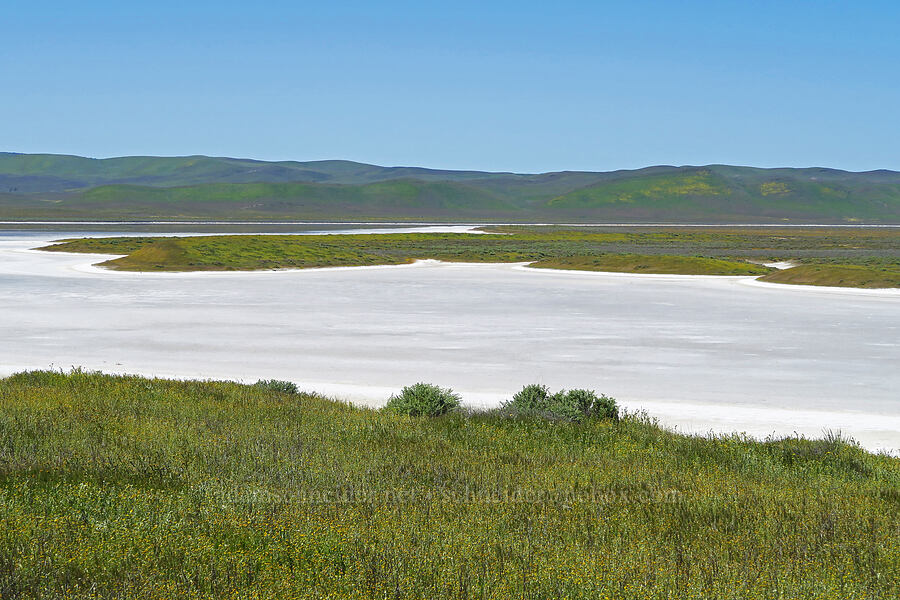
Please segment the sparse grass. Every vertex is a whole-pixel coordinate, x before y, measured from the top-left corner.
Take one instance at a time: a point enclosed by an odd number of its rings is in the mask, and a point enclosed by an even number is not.
[[[3,597],[86,598],[614,598],[621,599],[898,598],[900,588],[900,460],[871,454],[841,439],[754,441],[735,436],[689,437],[662,430],[644,418],[588,419],[578,423],[496,413],[452,414],[433,419],[355,408],[308,394],[287,395],[258,386],[219,382],[171,381],[86,373],[30,372],[0,380],[0,593]]]

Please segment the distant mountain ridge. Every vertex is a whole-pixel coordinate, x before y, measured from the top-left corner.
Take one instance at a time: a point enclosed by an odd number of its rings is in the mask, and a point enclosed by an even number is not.
[[[309,182],[351,184],[363,184],[394,179],[413,178],[428,181],[455,181],[512,176],[516,174],[441,170],[413,167],[384,167],[344,160],[296,161],[267,161],[204,156],[166,157],[139,156],[98,159],[67,155],[0,153],[0,191],[18,183],[31,186],[21,191],[25,193],[58,192],[109,184],[127,184],[168,187],[213,183]]]
[[[51,219],[268,219],[283,220],[343,219],[464,221],[489,219],[516,222],[539,221],[586,221],[745,222],[900,223],[900,172],[885,170],[853,172],[824,168],[762,168],[721,165],[691,166],[659,166],[607,172],[567,171],[533,174],[429,169],[417,167],[386,167],[341,160],[307,161],[266,161],[209,156],[90,158],[66,155],[0,153],[0,220]]]

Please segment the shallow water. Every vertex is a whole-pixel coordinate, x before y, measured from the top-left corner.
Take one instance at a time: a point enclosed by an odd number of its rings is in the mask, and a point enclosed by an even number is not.
[[[493,406],[528,382],[541,382],[553,387],[588,387],[614,396],[628,408],[643,408],[666,423],[691,431],[744,431],[754,435],[801,433],[819,437],[824,429],[839,429],[871,448],[900,449],[900,295],[893,291],[840,290],[757,284],[745,277],[642,276],[533,270],[513,265],[466,265],[425,262],[411,266],[244,273],[151,274],[107,272],[88,266],[104,257],[27,251],[58,237],[76,237],[76,233],[7,232],[0,236],[0,374],[28,368],[80,366],[104,371],[254,381],[259,378],[290,379],[304,387],[367,403],[380,403],[403,385],[424,380],[455,388],[469,404]]]

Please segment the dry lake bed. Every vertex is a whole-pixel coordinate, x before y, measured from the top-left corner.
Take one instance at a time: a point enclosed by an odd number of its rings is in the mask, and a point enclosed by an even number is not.
[[[29,250],[55,239],[85,235],[72,232],[0,231],[0,376],[24,369],[80,367],[105,371],[197,378],[287,379],[309,389],[363,403],[380,404],[403,385],[424,381],[452,387],[472,406],[496,405],[527,383],[538,382],[554,387],[586,387],[616,397],[627,409],[644,409],[665,424],[687,431],[745,432],[756,436],[800,434],[817,437],[827,429],[843,431],[871,449],[900,450],[900,290],[853,290],[760,284],[747,277],[654,276],[532,270],[519,265],[449,264],[426,261],[414,265],[271,272],[139,273],[109,272],[89,265],[105,258],[95,255],[52,254]]]

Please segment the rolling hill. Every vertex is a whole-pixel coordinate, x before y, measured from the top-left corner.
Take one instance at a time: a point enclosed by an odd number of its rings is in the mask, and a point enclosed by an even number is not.
[[[290,220],[399,220],[539,222],[739,222],[900,223],[900,171],[852,172],[820,168],[787,168],[767,169],[721,165],[695,166],[661,166],[609,172],[568,171],[537,174],[449,171],[410,167],[384,167],[348,161],[277,162],[200,156],[180,157],[131,157],[96,159],[61,155],[0,153],[0,220],[157,219]]]

